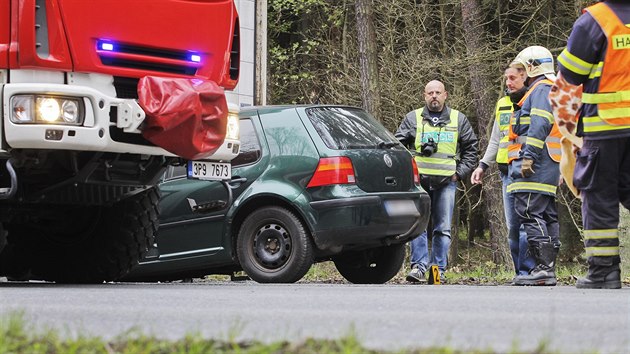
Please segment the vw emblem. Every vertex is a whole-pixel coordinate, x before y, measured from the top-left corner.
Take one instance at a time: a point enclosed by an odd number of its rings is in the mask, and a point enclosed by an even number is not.
[[[390,156],[386,154],[383,158],[386,165],[391,168],[392,166],[392,160]]]

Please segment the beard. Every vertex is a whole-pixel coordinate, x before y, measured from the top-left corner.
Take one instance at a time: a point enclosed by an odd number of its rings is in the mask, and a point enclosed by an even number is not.
[[[511,102],[515,104],[519,102],[524,96],[528,89],[528,88],[529,87],[525,86],[520,89],[509,93],[509,95]]]
[[[442,110],[442,106],[440,102],[434,100],[429,103],[429,108],[431,111],[438,112]]]

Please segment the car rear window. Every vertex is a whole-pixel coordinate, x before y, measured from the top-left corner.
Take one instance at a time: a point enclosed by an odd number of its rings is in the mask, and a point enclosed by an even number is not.
[[[398,140],[379,122],[369,114],[362,109],[346,107],[318,107],[307,109],[307,115],[318,133],[328,148],[341,150],[367,148],[375,148],[378,143],[393,143],[398,144]]]

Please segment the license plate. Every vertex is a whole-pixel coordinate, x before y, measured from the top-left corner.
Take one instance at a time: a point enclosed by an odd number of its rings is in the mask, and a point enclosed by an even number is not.
[[[187,172],[187,176],[192,179],[213,180],[227,180],[231,179],[231,164],[229,163],[212,162],[204,161],[188,161]]]
[[[414,216],[419,214],[418,210],[413,200],[386,200],[384,203],[385,208],[389,216],[409,216],[413,215]]]

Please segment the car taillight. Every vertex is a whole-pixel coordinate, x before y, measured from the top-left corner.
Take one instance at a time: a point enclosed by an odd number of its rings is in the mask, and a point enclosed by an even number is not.
[[[417,164],[414,158],[412,156],[412,160],[413,178],[414,184],[419,185],[420,185],[420,178],[418,170]]]
[[[355,183],[355,178],[353,166],[351,160],[347,157],[330,157],[326,158],[321,158],[317,167],[307,187],[313,187],[337,184],[351,184]]]

